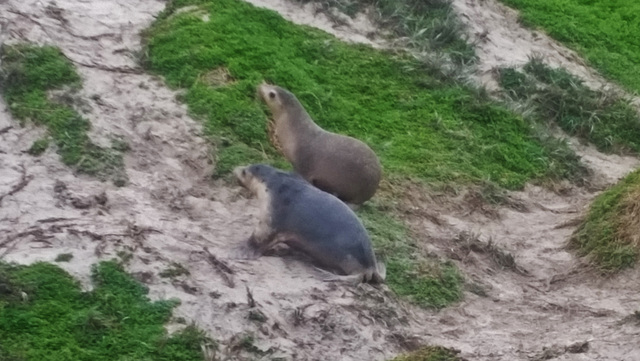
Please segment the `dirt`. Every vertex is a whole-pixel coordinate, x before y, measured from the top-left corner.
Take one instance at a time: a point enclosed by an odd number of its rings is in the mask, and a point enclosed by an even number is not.
[[[304,4],[289,0],[245,0],[256,6],[272,10],[277,12],[286,19],[296,24],[310,26],[323,30],[346,42],[366,44],[376,48],[380,48],[388,46],[381,36],[381,31],[371,22],[366,14],[360,13],[352,18],[337,11],[332,12],[333,18],[329,18],[325,12],[316,4],[312,2]]]
[[[479,295],[467,291],[462,302],[439,312],[417,308],[397,299],[387,290],[364,285],[355,288],[323,282],[308,264],[289,254],[242,262],[229,257],[235,247],[249,236],[255,223],[259,205],[237,186],[210,179],[213,151],[202,137],[202,130],[162,81],[142,72],[135,59],[141,47],[139,34],[165,6],[165,2],[152,0],[58,1],[54,4],[30,0],[7,0],[0,2],[1,41],[31,41],[56,45],[76,64],[85,84],[79,96],[91,107],[85,115],[93,121],[91,136],[98,144],[118,134],[131,146],[125,160],[129,183],[121,188],[80,175],[61,164],[54,148],[37,157],[24,153],[44,131],[30,125],[21,128],[10,116],[4,104],[0,103],[0,234],[0,259],[19,262],[53,261],[59,253],[73,253],[71,261],[58,263],[89,287],[89,267],[99,259],[127,258],[127,269],[149,286],[152,299],[176,297],[183,301],[173,314],[196,323],[221,343],[218,359],[240,360],[258,356],[237,350],[241,338],[253,333],[256,346],[268,354],[264,357],[303,360],[386,360],[403,351],[425,343],[457,348],[467,360],[631,360],[640,359],[639,327],[625,319],[640,308],[638,270],[629,270],[607,280],[589,272],[564,246],[579,217],[599,190],[638,166],[638,159],[600,154],[591,147],[575,146],[596,174],[593,188],[566,188],[562,196],[534,186],[510,194],[512,205],[499,208],[474,207],[467,197],[453,198],[412,191],[414,211],[405,216],[413,231],[422,237],[425,251],[453,258]],[[301,7],[284,1],[251,1],[276,10],[292,21],[319,27],[345,40],[371,42],[367,36],[373,27],[364,20],[337,27],[310,6]],[[497,267],[488,254],[463,248],[456,239],[461,232],[471,232],[513,254],[521,272]],[[176,261],[190,272],[172,279],[158,276]],[[491,1],[474,3],[475,13],[492,14]],[[497,30],[502,23],[479,17],[489,29]],[[174,321],[169,327],[170,331],[183,326]],[[523,30],[510,29],[516,38]],[[438,217],[418,216],[427,212]]]

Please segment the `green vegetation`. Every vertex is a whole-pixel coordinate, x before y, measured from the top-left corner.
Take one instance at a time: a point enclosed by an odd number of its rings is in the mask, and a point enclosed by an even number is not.
[[[565,43],[580,53],[596,68],[606,75],[635,92],[640,92],[640,29],[640,2],[632,0],[501,0],[507,4],[513,6],[520,10],[523,21],[528,24],[542,27],[554,38]]]
[[[345,44],[318,30],[291,24],[274,12],[257,8],[240,0],[174,0],[147,33],[146,66],[152,71],[162,75],[170,85],[186,89],[181,98],[187,103],[192,114],[204,120],[206,131],[218,148],[218,175],[223,175],[236,165],[250,162],[282,163],[282,159],[267,141],[265,109],[255,95],[257,85],[264,80],[283,86],[295,93],[314,119],[325,129],[357,137],[370,144],[381,158],[385,172],[419,177],[431,183],[465,183],[487,181],[508,188],[519,188],[532,178],[565,177],[574,168],[579,160],[557,157],[569,151],[563,143],[541,142],[533,130],[520,118],[491,102],[483,93],[433,77],[424,71],[423,63],[406,54],[395,55],[366,47]],[[190,11],[175,12],[188,5],[199,5]]]
[[[441,308],[462,299],[462,285],[463,279],[457,268],[450,262],[443,262],[431,257],[422,256],[416,244],[402,223],[394,219],[378,205],[366,203],[358,213],[371,237],[376,250],[384,261],[387,269],[387,278],[386,282],[395,293],[401,296],[405,296],[413,302],[424,307]]]
[[[631,152],[640,153],[640,117],[635,109],[626,101],[613,94],[592,90],[585,86],[582,81],[561,68],[553,69],[543,63],[541,59],[533,58],[523,67],[523,72],[510,68],[500,69],[500,83],[512,99],[530,104],[534,118],[541,122],[554,121],[567,133],[591,142],[601,151]]]
[[[38,140],[34,142],[27,152],[32,155],[37,156],[42,154],[48,148],[49,144],[49,140],[48,138],[44,138]]]
[[[71,105],[52,100],[51,92],[67,92],[80,86],[80,79],[73,66],[57,48],[48,46],[42,47],[31,45],[2,46],[2,67],[0,71],[0,88],[13,116],[22,121],[28,121],[47,126],[50,135],[56,145],[64,163],[74,167],[80,172],[95,176],[101,179],[112,179],[117,184],[122,184],[126,178],[124,172],[122,155],[120,151],[113,149],[106,149],[92,143],[87,134],[91,123],[75,111]],[[37,141],[28,152],[35,154],[43,153],[49,141]]]
[[[189,275],[190,273],[185,267],[180,264],[172,261],[170,267],[164,270],[159,273],[159,276],[165,278],[173,278],[178,277],[182,275]]]
[[[428,346],[420,349],[411,353],[398,356],[391,361],[463,361],[463,359],[457,356],[458,351],[454,351],[443,347],[437,346]]]
[[[523,269],[518,266],[513,255],[510,253],[505,251],[500,247],[494,244],[491,238],[486,242],[480,240],[479,235],[467,232],[461,232],[455,239],[461,250],[467,253],[472,252],[487,255],[494,265],[503,270],[509,270],[518,273],[526,273]]]
[[[441,52],[446,53],[453,62],[458,64],[469,63],[475,59],[475,54],[473,49],[465,40],[464,30],[462,25],[454,11],[450,0],[300,0],[296,0],[303,3],[313,2],[319,5],[322,10],[326,15],[337,23],[341,23],[341,19],[331,10],[336,9],[345,14],[352,17],[368,8],[374,8],[371,13],[375,22],[384,29],[388,31],[393,40],[406,39],[404,45],[421,53],[426,52],[430,53]]]
[[[120,264],[125,265],[127,265],[133,258],[133,254],[130,252],[122,250],[119,250],[116,255],[120,258]]]
[[[586,218],[573,235],[570,244],[581,254],[589,257],[597,268],[604,273],[611,273],[634,265],[640,254],[640,235],[638,231],[640,224],[640,219],[638,215],[640,211],[640,170],[636,170],[617,184],[601,194],[593,202]]]
[[[61,253],[60,255],[59,253],[55,259],[55,262],[68,262],[73,258],[73,254],[69,253]]]
[[[237,345],[236,344],[237,349],[243,350],[249,353],[254,354],[260,356],[265,356],[273,353],[273,349],[270,348],[266,350],[262,350],[254,344],[255,340],[253,334],[247,334],[240,339]]]
[[[92,277],[95,287],[91,292],[82,292],[79,283],[57,266],[45,263],[38,263],[28,266],[20,266],[0,263],[0,341],[0,360],[167,360],[202,360],[201,344],[211,344],[199,330],[191,326],[169,337],[163,327],[177,301],[164,301],[150,302],[146,296],[147,290],[125,273],[119,265],[113,262],[102,262],[92,268]]]

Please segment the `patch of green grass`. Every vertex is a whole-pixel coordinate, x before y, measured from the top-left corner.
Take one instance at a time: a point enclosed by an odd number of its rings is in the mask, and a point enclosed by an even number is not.
[[[637,93],[640,92],[640,27],[640,2],[631,0],[501,0],[505,3],[519,9],[524,23],[544,28],[551,36],[579,52],[590,63],[604,74]]]
[[[91,123],[75,111],[72,106],[52,99],[51,91],[69,92],[80,86],[81,80],[73,66],[57,48],[49,46],[38,46],[27,44],[9,46],[5,45],[1,48],[2,59],[0,71],[0,84],[3,95],[13,116],[24,122],[29,121],[46,126],[57,147],[62,160],[66,164],[72,166],[80,172],[95,176],[101,179],[112,179],[116,183],[123,183],[126,178],[122,156],[120,150],[103,148],[91,142],[87,134]],[[44,143],[37,143],[31,149],[34,153],[43,150]]]
[[[165,278],[173,278],[178,277],[182,275],[189,275],[190,273],[185,267],[178,263],[174,262],[172,262],[169,268],[168,268],[164,270],[159,273],[159,276]]]
[[[371,237],[374,247],[384,260],[387,270],[387,277],[386,282],[395,293],[406,298],[423,307],[442,308],[460,300],[462,296],[462,288],[463,278],[456,267],[451,262],[443,262],[433,258],[422,256],[415,239],[413,239],[403,224],[395,219],[377,205],[366,203],[358,212]]]
[[[117,252],[117,255],[120,259],[120,263],[121,265],[125,265],[129,263],[133,258],[133,254],[130,252],[122,250],[121,250]]]
[[[463,361],[463,359],[458,356],[459,351],[454,351],[450,349],[444,347],[438,346],[428,346],[420,349],[416,351],[406,354],[398,356],[390,361]]]
[[[221,176],[235,165],[258,162],[274,163],[282,159],[268,142],[265,109],[256,96],[256,86],[264,79],[289,89],[296,95],[319,125],[328,130],[357,137],[370,145],[380,157],[386,172],[419,177],[431,183],[463,183],[490,181],[507,188],[520,188],[530,179],[547,177],[552,164],[564,164],[565,159],[555,157],[558,149],[539,142],[530,126],[521,119],[474,90],[437,79],[423,71],[423,64],[407,54],[394,54],[362,46],[345,44],[321,31],[292,24],[274,12],[257,8],[240,0],[174,0],[146,34],[146,67],[163,76],[171,86],[187,89],[180,98],[188,104],[191,113],[205,121],[205,129],[218,147],[218,172]],[[226,85],[211,85],[208,74],[230,74]],[[198,10],[176,13],[177,8],[199,4]],[[203,10],[209,17],[203,20]]]
[[[202,360],[201,344],[211,344],[202,332],[192,326],[168,337],[162,325],[169,320],[173,308],[178,302],[173,300],[152,302],[146,297],[147,289],[133,279],[115,262],[102,262],[92,268],[92,278],[95,288],[89,292],[83,292],[78,282],[63,270],[55,265],[44,263],[22,266],[0,263],[0,348],[0,357],[4,360],[159,360]]]
[[[57,262],[68,262],[73,258],[73,254],[69,253],[60,253],[62,254],[58,254],[54,261]]]
[[[26,152],[30,154],[36,156],[40,155],[45,152],[49,145],[49,139],[47,138],[41,138],[43,139],[36,140],[32,145]]]
[[[570,246],[578,250],[581,255],[588,256],[597,268],[604,273],[615,272],[634,265],[640,255],[640,236],[638,229],[640,222],[638,215],[640,211],[640,170],[637,170],[626,177],[617,184],[604,192],[595,199],[591,206],[586,218],[574,233],[570,241]]]
[[[253,334],[247,334],[242,337],[234,348],[245,351],[249,353],[254,354],[260,356],[265,356],[273,353],[274,349],[270,348],[266,350],[262,350],[255,345],[255,340]]]
[[[475,60],[475,52],[465,39],[465,34],[463,26],[453,8],[450,0],[311,0],[297,0],[303,3],[313,2],[319,4],[321,9],[332,19],[340,24],[341,18],[334,16],[333,8],[351,17],[370,8],[373,20],[384,29],[389,31],[392,39],[407,39],[404,45],[421,52],[444,52],[456,63],[469,63]]]
[[[500,70],[500,84],[513,99],[531,104],[534,118],[542,122],[554,121],[566,132],[594,144],[599,150],[610,152],[640,152],[640,117],[635,109],[625,100],[620,98],[614,94],[591,90],[579,79],[561,68],[552,68],[546,65],[538,58],[533,58],[524,67],[522,72],[512,68],[504,68]]]

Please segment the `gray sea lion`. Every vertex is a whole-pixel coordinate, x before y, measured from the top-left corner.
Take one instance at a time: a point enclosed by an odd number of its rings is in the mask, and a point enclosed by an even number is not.
[[[382,174],[381,165],[379,159],[370,147],[360,140],[347,136],[329,132],[321,128],[315,123],[295,96],[287,90],[277,86],[262,83],[258,87],[258,94],[268,106],[273,116],[273,124],[269,124],[270,139],[275,146],[293,166],[294,170],[316,187],[334,195],[345,202],[355,205],[359,205],[370,199],[376,193]]]
[[[352,280],[375,283],[384,283],[385,273],[384,264],[377,262],[366,230],[356,214],[344,203],[334,196],[314,187],[297,174],[284,172],[267,165],[256,164],[234,169],[234,173],[240,183],[257,196],[261,203],[261,212],[258,225],[245,245],[245,251],[250,258],[258,257],[278,243],[283,243],[308,255],[322,266],[338,274],[355,276]]]

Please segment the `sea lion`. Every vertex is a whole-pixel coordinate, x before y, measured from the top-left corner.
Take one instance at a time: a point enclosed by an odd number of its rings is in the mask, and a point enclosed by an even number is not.
[[[341,275],[351,275],[353,280],[374,283],[384,283],[385,273],[384,264],[377,262],[366,230],[356,214],[344,203],[334,196],[314,187],[297,174],[284,172],[264,164],[256,164],[235,168],[233,172],[241,184],[255,194],[261,203],[261,212],[258,225],[244,246],[245,257],[256,258],[278,243],[283,243],[308,255],[323,267]]]
[[[376,193],[382,174],[381,165],[379,159],[370,147],[360,140],[347,136],[329,132],[319,127],[311,118],[294,94],[280,87],[263,83],[258,86],[258,94],[267,105],[272,113],[274,124],[269,124],[270,140],[275,146],[293,166],[294,170],[309,182],[318,188],[334,195],[343,201],[357,206],[370,199]]]

